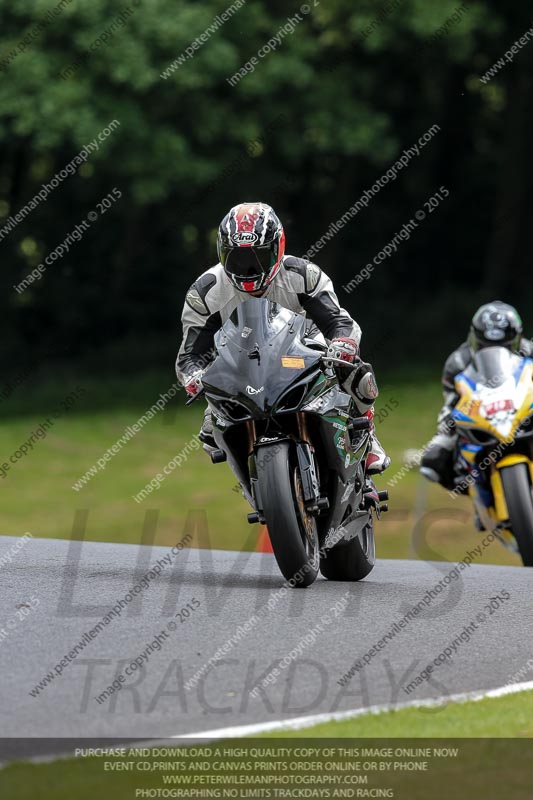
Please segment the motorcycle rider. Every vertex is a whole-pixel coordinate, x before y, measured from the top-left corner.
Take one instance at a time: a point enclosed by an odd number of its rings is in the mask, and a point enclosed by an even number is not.
[[[361,328],[339,304],[330,279],[318,266],[304,259],[285,254],[285,234],[280,221],[270,205],[259,202],[248,202],[236,205],[226,214],[219,226],[217,245],[219,263],[204,272],[192,285],[187,293],[182,315],[183,337],[176,363],[177,375],[189,396],[194,397],[202,390],[202,377],[206,366],[213,357],[214,336],[238,305],[252,297],[263,297],[288,309],[308,317],[313,326],[307,335],[315,338],[328,340],[327,356],[345,361],[350,367],[335,366],[340,385],[353,399],[359,413],[373,419],[373,405],[378,393],[372,366],[360,359]],[[381,473],[391,462],[374,433],[372,447],[367,459],[367,471],[371,474]],[[207,408],[199,436],[207,453],[216,448],[213,432],[211,410]]]
[[[440,483],[444,488],[452,491],[455,487],[455,480],[458,476],[455,470],[458,439],[452,414],[459,398],[455,388],[455,378],[470,365],[476,352],[482,348],[500,346],[506,347],[512,352],[524,357],[533,357],[533,342],[522,337],[523,324],[519,314],[515,308],[501,301],[495,301],[481,306],[473,316],[468,340],[452,353],[445,362],[442,379],[444,403],[438,417],[438,433],[429,441],[421,460],[421,473],[429,480]]]

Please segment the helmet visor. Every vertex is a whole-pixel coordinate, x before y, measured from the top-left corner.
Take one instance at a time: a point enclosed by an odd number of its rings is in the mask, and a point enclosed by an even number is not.
[[[223,262],[226,273],[238,278],[250,279],[263,274],[268,274],[276,262],[276,255],[274,246],[272,245],[261,247],[238,247],[225,249],[222,254]]]
[[[510,330],[496,326],[481,331],[474,329],[474,348],[479,350],[492,347],[505,347],[511,349],[519,347],[520,339],[520,335],[514,330]]]

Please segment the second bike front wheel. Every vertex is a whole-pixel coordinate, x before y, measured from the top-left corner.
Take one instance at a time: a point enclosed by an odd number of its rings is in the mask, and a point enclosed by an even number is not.
[[[512,530],[517,543],[524,566],[533,566],[533,496],[528,467],[524,462],[511,466],[502,468],[500,472]]]

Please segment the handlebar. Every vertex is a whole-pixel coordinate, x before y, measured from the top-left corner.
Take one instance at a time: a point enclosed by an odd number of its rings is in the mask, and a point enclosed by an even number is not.
[[[190,405],[198,399],[205,394],[205,390],[203,389],[195,395],[188,398],[186,401],[185,405],[188,406]]]
[[[327,357],[329,356],[325,355],[321,357],[321,361],[327,366],[332,367],[337,365],[346,368],[354,370],[359,367],[360,360],[354,363],[347,362],[341,359],[332,357]]]
[[[340,359],[329,357],[325,354],[320,359],[325,366],[330,367],[338,365],[344,368],[355,370],[359,365],[359,361],[353,364]],[[188,406],[195,402],[196,400],[205,395],[205,389],[202,388],[196,395],[189,397],[186,401],[185,405]]]

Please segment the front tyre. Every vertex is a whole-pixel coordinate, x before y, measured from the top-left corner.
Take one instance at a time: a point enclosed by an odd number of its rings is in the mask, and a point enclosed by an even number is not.
[[[279,442],[274,445],[261,448],[261,466],[257,474],[260,495],[269,536],[277,563],[283,576],[296,587],[306,587],[312,584],[317,577],[319,565],[319,546],[316,519],[307,512],[304,505],[302,484],[294,447],[288,442]]]
[[[533,566],[533,497],[527,464],[521,463],[508,467],[502,467],[500,471],[503,487],[513,534],[517,542],[519,550],[524,566]]]

